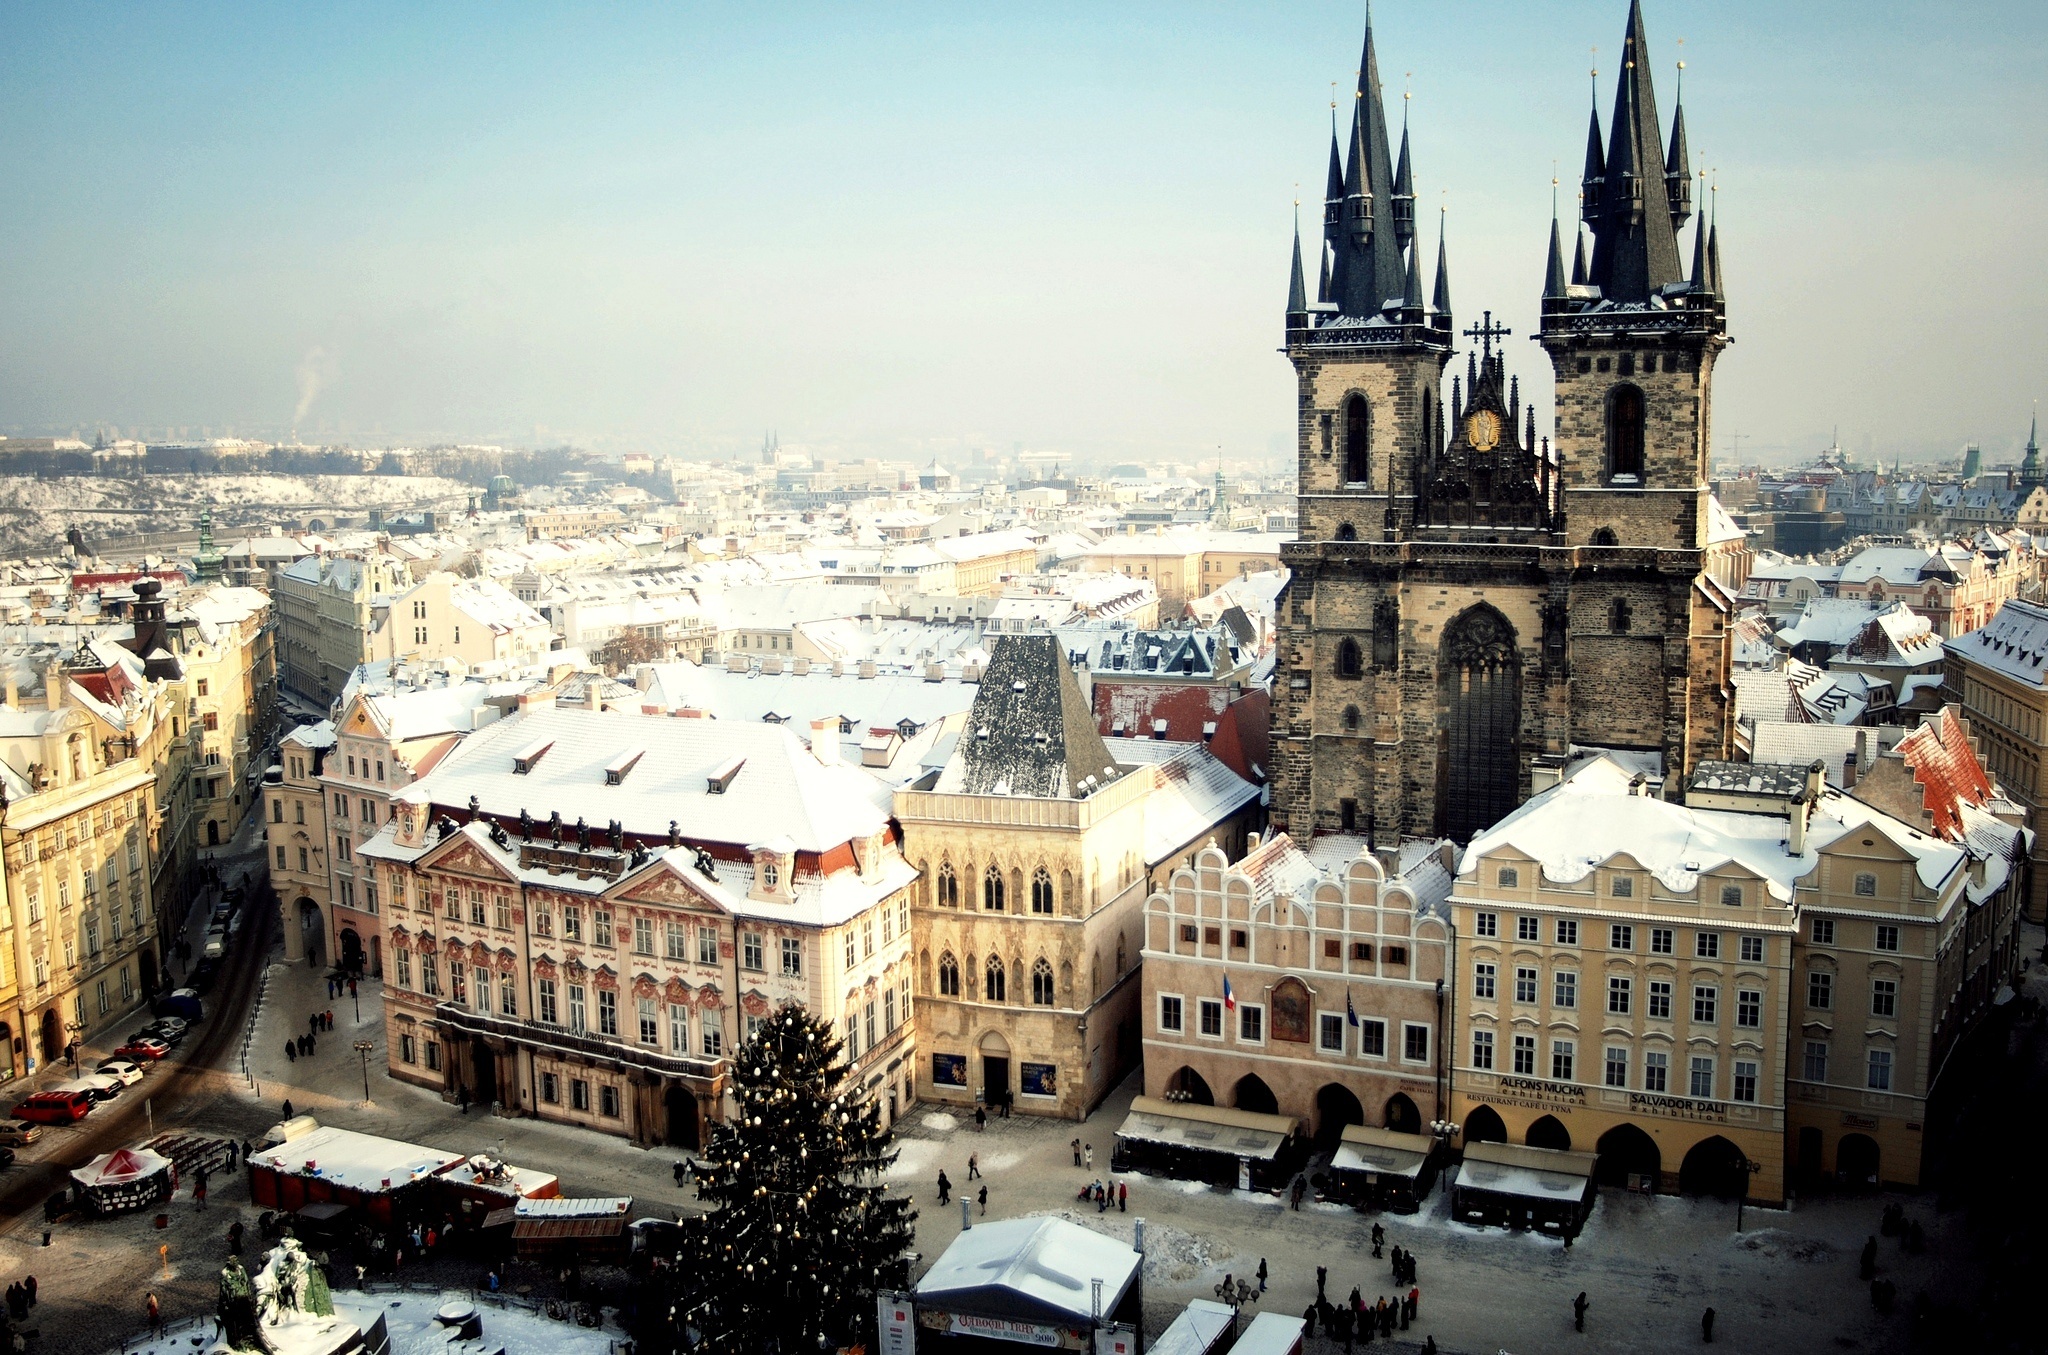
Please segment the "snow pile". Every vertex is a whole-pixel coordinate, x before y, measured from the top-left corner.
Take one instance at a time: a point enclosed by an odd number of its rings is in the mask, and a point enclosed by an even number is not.
[[[1226,1243],[1216,1238],[1200,1236],[1154,1222],[1147,1222],[1144,1237],[1144,1278],[1148,1284],[1185,1285],[1195,1280],[1219,1279],[1238,1254]],[[1122,1211],[1100,1214],[1092,1209],[1051,1211],[1041,1216],[1058,1218],[1129,1243],[1134,1241],[1135,1217]]]
[[[1736,1247],[1771,1259],[1784,1259],[1812,1263],[1832,1260],[1836,1255],[1835,1249],[1823,1240],[1789,1234],[1777,1229],[1765,1229],[1741,1235],[1733,1241]]]

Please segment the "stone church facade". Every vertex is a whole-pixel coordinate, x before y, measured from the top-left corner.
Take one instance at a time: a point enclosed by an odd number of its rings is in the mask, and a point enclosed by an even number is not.
[[[1538,334],[1554,375],[1553,435],[1539,438],[1536,415],[1504,368],[1505,329],[1486,319],[1462,332],[1476,344],[1444,399],[1443,376],[1457,339],[1441,230],[1432,287],[1426,295],[1407,132],[1391,157],[1372,34],[1368,28],[1348,149],[1333,140],[1315,301],[1310,301],[1298,234],[1287,312],[1285,348],[1298,376],[1299,540],[1282,549],[1293,580],[1280,605],[1280,664],[1274,691],[1274,827],[1304,838],[1323,831],[1451,836],[1463,842],[1522,803],[1545,766],[1560,766],[1576,745],[1652,754],[1675,795],[1698,761],[1729,757],[1733,727],[1728,634],[1733,599],[1704,571],[1712,367],[1728,341],[1716,237],[1704,213],[1694,226],[1691,276],[1680,261],[1679,231],[1694,214],[1682,109],[1673,118],[1667,152],[1644,50],[1642,15],[1632,8],[1610,137],[1593,114],[1582,195],[1585,230],[1572,249],[1554,220]]]

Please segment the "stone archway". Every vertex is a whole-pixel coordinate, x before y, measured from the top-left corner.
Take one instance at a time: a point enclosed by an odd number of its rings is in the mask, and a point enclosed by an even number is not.
[[[1387,1100],[1385,1107],[1385,1127],[1396,1132],[1419,1134],[1423,1132],[1423,1122],[1418,1107],[1407,1094],[1397,1092]]]
[[[1521,665],[1515,629],[1499,611],[1483,602],[1464,611],[1445,628],[1439,656],[1438,681],[1439,752],[1437,786],[1438,826],[1441,834],[1461,843],[1500,820],[1517,806],[1520,775],[1518,742],[1521,720]]]
[[[1340,1141],[1343,1129],[1349,1125],[1363,1125],[1365,1121],[1364,1109],[1357,1097],[1350,1089],[1339,1083],[1328,1083],[1318,1090],[1315,1097],[1316,1119],[1315,1143],[1318,1151],[1333,1151]]]
[[[63,1057],[64,1047],[62,1024],[55,1007],[45,1008],[40,1021],[41,1062],[46,1066]]]
[[[1851,1133],[1843,1136],[1838,1142],[1836,1152],[1837,1177],[1844,1186],[1853,1189],[1876,1188],[1880,1182],[1880,1151],[1877,1142],[1865,1134]]]
[[[1278,1114],[1277,1099],[1269,1086],[1257,1074],[1247,1074],[1238,1080],[1233,1091],[1233,1106],[1238,1109],[1265,1114]]]
[[[303,952],[309,967],[319,968],[325,964],[325,921],[319,905],[309,897],[301,896],[296,901],[297,923],[300,933]]]
[[[1569,1131],[1562,1122],[1552,1115],[1544,1115],[1531,1124],[1525,1134],[1525,1143],[1530,1146],[1563,1151],[1569,1151],[1572,1145]]]
[[[1500,1115],[1489,1106],[1480,1105],[1472,1108],[1467,1114],[1462,1127],[1464,1141],[1467,1145],[1483,1142],[1507,1142],[1508,1138],[1505,1124]]]
[[[1166,1090],[1170,1097],[1177,1097],[1193,1104],[1214,1106],[1215,1100],[1213,1092],[1204,1078],[1191,1067],[1183,1066],[1168,1079]]]
[[[1012,1068],[1009,1045],[999,1033],[990,1030],[981,1037],[978,1048],[981,1064],[983,1102],[990,1108],[1004,1104],[1010,1093]]]
[[[1689,1194],[1707,1194],[1731,1200],[1747,1190],[1748,1178],[1744,1155],[1734,1143],[1717,1134],[1698,1142],[1687,1152],[1681,1164],[1680,1189]]]
[[[664,1106],[666,1114],[667,1143],[672,1146],[694,1149],[700,1147],[700,1129],[697,1099],[681,1083],[671,1083],[664,1094]]]
[[[352,927],[344,927],[339,934],[339,953],[336,964],[343,970],[351,973],[360,972],[364,966],[364,950],[360,934]]]
[[[1653,1190],[1661,1177],[1661,1153],[1655,1141],[1637,1125],[1623,1122],[1601,1136],[1596,1145],[1597,1156],[1596,1177],[1601,1184],[1627,1186],[1631,1176],[1646,1177]]]

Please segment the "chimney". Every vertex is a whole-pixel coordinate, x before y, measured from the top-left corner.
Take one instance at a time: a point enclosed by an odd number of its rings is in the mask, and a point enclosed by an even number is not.
[[[1821,802],[1826,789],[1825,766],[1824,760],[1816,758],[1807,769],[1805,790],[1808,803],[1816,806]]]
[[[811,720],[811,751],[821,766],[837,766],[839,759],[839,721],[827,718]]]
[[[1811,810],[1811,801],[1807,792],[1803,791],[1795,796],[1788,806],[1789,815],[1788,852],[1794,856],[1803,856],[1805,852],[1808,821]]]
[[[65,680],[62,664],[53,661],[45,671],[45,696],[48,709],[52,711],[60,709],[63,704]]]
[[[521,693],[518,697],[518,710],[522,713],[536,713],[553,710],[555,705],[555,694],[551,691],[544,690]]]
[[[1857,782],[1859,771],[1859,752],[1853,748],[1845,755],[1842,773],[1842,784],[1844,791],[1853,790]]]
[[[594,673],[587,676],[585,687],[585,704],[591,712],[600,712],[603,707],[602,676]]]
[[[20,709],[20,701],[17,674],[10,667],[5,677],[5,704],[7,708],[16,710]]]

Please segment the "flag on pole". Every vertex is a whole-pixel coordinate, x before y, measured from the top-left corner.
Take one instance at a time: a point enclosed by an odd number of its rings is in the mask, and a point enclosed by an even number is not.
[[[1350,995],[1347,991],[1346,1000],[1346,1018],[1349,1025],[1355,1028],[1359,1025],[1359,1019],[1356,1014]]]
[[[1234,1011],[1236,1005],[1232,988],[1229,980],[1226,974],[1223,981],[1223,1000],[1226,1011]]]

